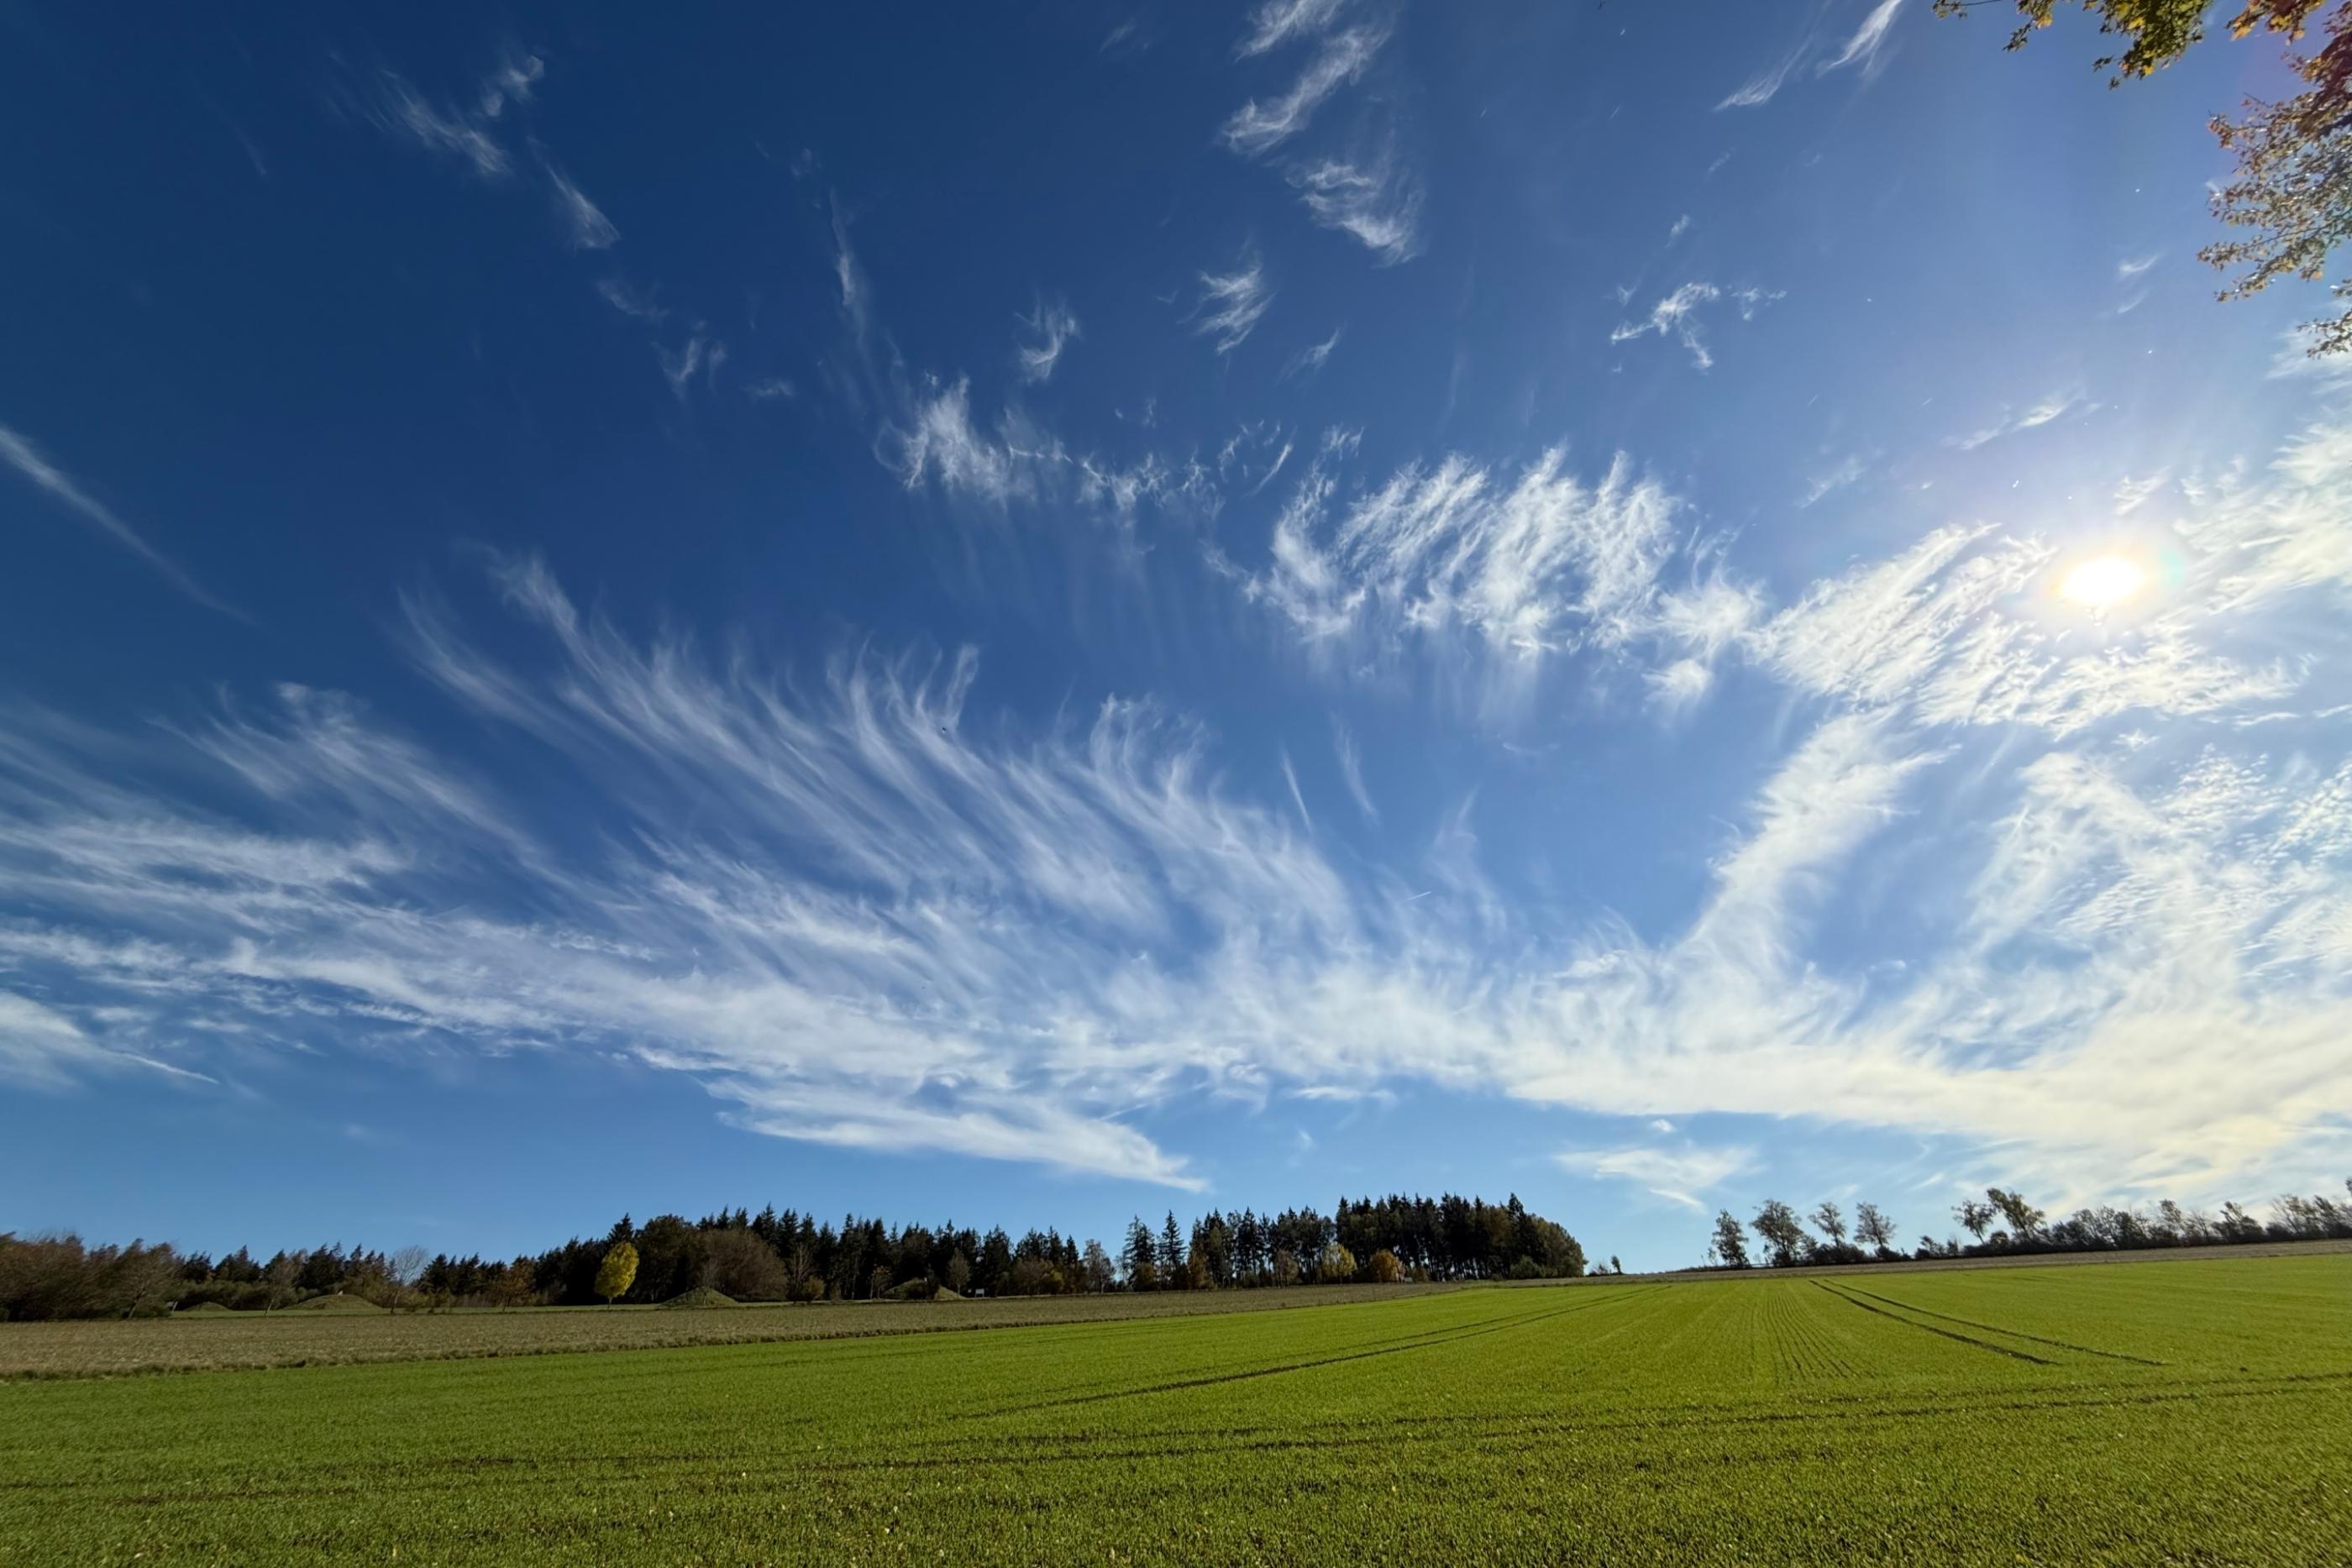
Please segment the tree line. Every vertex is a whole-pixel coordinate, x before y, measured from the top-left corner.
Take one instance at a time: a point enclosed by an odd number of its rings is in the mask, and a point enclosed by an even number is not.
[[[2083,1208],[2054,1221],[2017,1190],[1989,1186],[1983,1198],[1966,1197],[1950,1209],[1952,1218],[1972,1239],[1921,1234],[1916,1249],[1906,1254],[1895,1245],[1896,1226],[1883,1208],[1872,1202],[1858,1202],[1850,1218],[1837,1202],[1823,1201],[1804,1217],[1782,1200],[1767,1198],[1745,1227],[1728,1209],[1718,1211],[1704,1260],[1707,1267],[1733,1269],[1878,1262],[2034,1253],[2090,1252],[2352,1238],[2352,1197],[2283,1195],[2273,1201],[2270,1218],[2260,1219],[2233,1201],[2211,1216],[2167,1198],[2144,1211],[2105,1206]],[[1758,1244],[1752,1253],[1748,1239],[1751,1230]]]
[[[245,1247],[217,1258],[161,1245],[86,1246],[75,1236],[22,1239],[0,1233],[0,1317],[24,1320],[152,1315],[200,1307],[270,1312],[337,1293],[402,1310],[667,1301],[700,1290],[754,1301],[864,1301],[975,1295],[991,1297],[1581,1275],[1587,1264],[1580,1245],[1560,1224],[1528,1211],[1515,1195],[1500,1206],[1454,1195],[1342,1199],[1328,1217],[1311,1207],[1268,1214],[1212,1211],[1183,1226],[1171,1210],[1156,1228],[1136,1217],[1115,1253],[1098,1240],[1032,1228],[1016,1239],[1001,1227],[900,1225],[850,1215],[837,1224],[791,1208],[621,1219],[604,1234],[507,1260],[331,1245],[257,1258]]]

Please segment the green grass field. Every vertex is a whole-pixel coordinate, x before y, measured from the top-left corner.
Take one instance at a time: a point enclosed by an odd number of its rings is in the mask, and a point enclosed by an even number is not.
[[[0,1385],[0,1562],[279,1561],[766,1563],[1298,1562],[2123,1563],[2352,1563],[2352,1256],[2306,1257],[1446,1292],[1296,1310],[859,1339]]]

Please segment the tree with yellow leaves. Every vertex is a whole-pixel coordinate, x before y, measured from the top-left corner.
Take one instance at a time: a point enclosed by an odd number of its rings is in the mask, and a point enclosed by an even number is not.
[[[604,1298],[607,1305],[628,1291],[635,1281],[639,1262],[637,1250],[630,1241],[616,1242],[607,1250],[598,1270],[594,1283],[595,1292]]]

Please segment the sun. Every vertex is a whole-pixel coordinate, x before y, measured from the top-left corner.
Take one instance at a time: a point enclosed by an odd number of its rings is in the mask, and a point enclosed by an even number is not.
[[[2146,584],[2147,573],[2139,564],[2122,555],[2108,555],[2084,560],[2070,570],[2060,585],[2060,596],[2095,612],[2103,612],[2117,606],[2136,594]]]

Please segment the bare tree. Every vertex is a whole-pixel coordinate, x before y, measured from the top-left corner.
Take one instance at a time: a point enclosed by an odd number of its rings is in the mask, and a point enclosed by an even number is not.
[[[1857,1204],[1854,1220],[1854,1234],[1858,1244],[1882,1255],[1890,1251],[1895,1225],[1874,1203],[1862,1202]]]
[[[1842,1210],[1833,1201],[1823,1200],[1810,1216],[1811,1223],[1828,1238],[1832,1248],[1843,1248],[1846,1233],[1846,1223]]]
[[[386,1270],[390,1283],[386,1306],[395,1308],[411,1301],[417,1283],[429,1265],[431,1256],[420,1246],[411,1245],[398,1249],[391,1254],[387,1261]]]
[[[1990,1204],[1971,1198],[1963,1200],[1953,1207],[1955,1219],[1979,1243],[1983,1241],[1987,1228],[1995,1217],[1995,1211]]]

